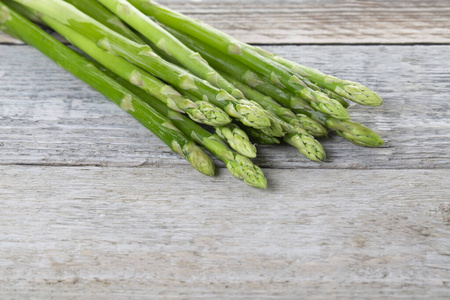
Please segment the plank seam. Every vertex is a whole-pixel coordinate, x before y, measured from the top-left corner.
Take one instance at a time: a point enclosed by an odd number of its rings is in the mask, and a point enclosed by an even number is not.
[[[19,166],[28,167],[48,167],[57,168],[61,167],[74,168],[80,168],[93,167],[100,168],[133,169],[152,168],[163,169],[176,167],[191,166],[187,164],[173,165],[148,164],[144,164],[133,166],[129,166],[113,165],[107,166],[100,164],[79,164],[75,165],[69,164],[62,164],[18,163],[7,163],[1,164],[0,162],[0,168],[3,167]],[[309,166],[301,167],[287,167],[265,166],[263,164],[256,162],[255,164],[259,166],[264,170],[295,170],[299,169],[308,170],[348,170],[363,171],[386,170],[450,170],[450,166],[448,167],[443,166],[419,167],[386,168],[376,167],[363,167],[359,168],[351,167],[313,167]],[[219,162],[215,169],[228,170],[223,164]]]

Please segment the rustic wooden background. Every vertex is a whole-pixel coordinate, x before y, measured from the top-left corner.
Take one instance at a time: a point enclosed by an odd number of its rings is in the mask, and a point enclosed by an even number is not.
[[[262,1],[214,0],[192,1],[171,0],[162,2],[249,42],[344,78],[359,81],[377,90],[386,102],[379,108],[351,107],[352,117],[378,131],[388,143],[379,149],[359,148],[334,135],[322,141],[328,153],[327,161],[320,164],[308,161],[292,148],[285,146],[259,148],[260,157],[254,161],[262,166],[269,181],[268,191],[253,189],[233,178],[220,163],[217,177],[208,178],[199,174],[136,121],[89,87],[58,67],[36,50],[0,33],[0,299],[216,298],[326,299],[347,298],[450,299],[450,1],[360,1],[342,0]]]

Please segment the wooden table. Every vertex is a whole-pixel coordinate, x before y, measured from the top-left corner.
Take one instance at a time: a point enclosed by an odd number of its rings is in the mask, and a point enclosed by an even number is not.
[[[36,50],[4,35],[0,38],[0,299],[54,299],[207,298],[334,299],[359,298],[450,299],[450,1],[355,1],[347,0],[257,1],[220,0],[189,1],[163,1],[174,8],[205,21],[243,40],[341,77],[361,82],[377,90],[386,102],[379,108],[352,106],[352,117],[378,131],[388,143],[378,150],[358,147],[334,135],[322,140],[329,156],[325,163],[310,162],[289,146],[260,147],[257,162],[270,180],[268,190],[253,189],[234,179],[220,163],[215,178],[202,176],[140,124],[96,92],[57,66]]]

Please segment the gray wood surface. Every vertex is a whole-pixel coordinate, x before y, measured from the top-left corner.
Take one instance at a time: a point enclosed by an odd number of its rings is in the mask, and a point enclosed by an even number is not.
[[[450,6],[448,1],[275,1],[187,1],[169,0],[170,6],[206,21],[246,41],[262,44],[282,44],[335,43],[348,45],[264,45],[266,49],[338,76],[364,83],[379,92],[386,102],[379,108],[353,106],[350,110],[352,117],[378,131],[388,143],[382,148],[368,149],[355,146],[335,135],[321,141],[329,154],[327,161],[319,164],[306,160],[294,149],[285,145],[260,147],[256,163],[262,166],[269,182],[268,191],[253,189],[233,178],[219,161],[218,175],[210,178],[197,173],[187,163],[136,121],[89,87],[60,68],[34,49],[0,35],[0,299],[141,299],[145,298],[186,299],[202,298],[289,299],[391,299],[450,299],[450,117],[448,96],[450,92],[450,45],[350,45],[357,43],[448,43],[450,38]]]
[[[204,21],[244,41],[254,43],[266,43],[299,44],[312,43],[322,44],[333,43],[395,43],[450,43],[450,35],[448,31],[450,27],[450,5],[448,0],[397,0],[393,1],[373,0],[369,1],[359,0],[274,0],[270,1],[252,0],[209,0],[205,1],[165,0],[159,0],[160,3],[166,4],[172,8]],[[17,42],[0,34],[0,41]]]
[[[177,167],[177,172],[164,168],[122,168],[15,166],[0,166],[0,172],[10,180],[0,182],[1,238],[0,299],[33,298],[125,299],[136,298],[222,298],[309,299],[387,298],[408,299],[446,299],[449,291],[450,257],[448,187],[441,184],[450,176],[450,170],[417,170],[412,177],[409,170],[265,170],[272,186],[265,192],[237,183],[232,189],[224,183],[233,181],[232,176],[223,171],[218,178],[205,179],[201,174],[192,173],[189,167]]]

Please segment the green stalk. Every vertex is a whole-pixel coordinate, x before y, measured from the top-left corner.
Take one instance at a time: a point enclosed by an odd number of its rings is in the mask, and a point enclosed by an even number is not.
[[[194,94],[197,98],[208,101],[224,110],[231,116],[239,120],[246,125],[260,129],[270,125],[270,121],[265,111],[260,108],[250,101],[242,99],[237,100],[226,91],[215,87],[185,70],[164,60],[156,54],[149,46],[136,43],[115,32],[78,10],[73,6],[61,0],[41,0],[37,1],[21,0],[14,0],[26,6],[60,22],[90,39],[103,49],[121,56],[136,65],[144,69],[153,75],[160,78],[174,86],[178,89],[187,90]]]
[[[309,79],[302,77],[299,75],[303,82],[310,88],[316,91],[321,91],[321,92],[326,94],[328,97],[336,100],[339,101],[344,108],[348,108],[350,106],[348,102],[342,97],[334,92],[323,87],[318,84],[312,83]]]
[[[206,80],[216,87],[224,89],[238,99],[243,99],[242,94],[237,90],[204,60],[199,53],[193,51],[182,43],[163,28],[138,10],[126,0],[97,0],[120,18],[152,42],[169,56],[173,56],[181,65],[198,76]]]
[[[122,20],[112,13],[105,7],[99,3],[95,0],[63,0],[75,6],[79,10],[101,23],[112,30],[118,33],[131,40],[140,44],[145,44],[143,40],[122,22]]]
[[[320,92],[309,89],[294,73],[284,66],[272,60],[261,55],[250,46],[235,39],[230,36],[199,21],[190,18],[160,5],[155,2],[146,0],[129,0],[132,4],[145,14],[152,16],[165,25],[203,42],[218,50],[224,55],[231,57],[245,64],[254,70],[260,73],[272,82],[283,88],[285,88],[309,101],[314,108],[340,119],[349,119],[348,111],[337,101]],[[176,37],[180,39],[178,35]]]
[[[137,67],[121,57],[106,51],[100,48],[94,43],[80,34],[59,22],[46,16],[42,16],[43,21],[68,40],[83,51],[103,65],[107,67],[115,73],[147,92],[166,104],[170,108],[176,110],[186,112],[194,121],[214,126],[219,126],[228,124],[231,120],[225,112],[208,102],[204,101],[193,101],[184,97],[171,86],[164,83],[141,68]]]
[[[325,88],[334,92],[341,96],[360,104],[371,106],[380,106],[383,102],[381,98],[377,93],[361,84],[354,82],[337,78],[333,76],[325,74],[319,70],[302,65],[283,58],[258,47],[253,47],[253,49],[261,55],[281,64],[288,68],[293,72],[310,80],[315,83],[319,84]]]
[[[38,27],[5,5],[0,0],[0,25],[15,33],[18,37],[28,44],[38,49],[62,67],[90,85],[134,117],[168,145],[173,150],[185,157],[195,168],[204,174],[211,176],[214,175],[214,164],[209,156],[191,140],[178,130],[170,120],[157,112],[142,100],[132,95],[120,85],[99,70],[89,61],[76,52],[62,44]]]
[[[256,143],[256,144],[263,145],[280,144],[280,142],[278,138],[266,135],[259,130],[257,130],[253,128],[248,127],[244,127],[243,130],[245,131],[252,141]]]
[[[212,134],[185,116],[167,107],[151,96],[147,94],[142,90],[132,85],[128,82],[109,71],[104,71],[119,83],[143,99],[156,110],[161,114],[169,118],[186,136],[190,136],[193,140],[207,149],[217,158],[224,161],[231,174],[237,178],[242,180],[251,186],[264,189],[267,188],[267,181],[261,169],[255,165],[247,158],[235,152],[228,148],[220,137],[216,134]]]
[[[165,60],[174,64],[178,63],[176,59],[157,47],[158,46],[140,34],[136,34],[125,25],[115,14],[95,0],[63,0],[71,4],[84,13],[99,22],[103,25],[122,35],[127,38],[136,42],[140,44],[147,44],[151,47],[154,52]],[[121,30],[115,26],[115,24],[112,25],[108,20],[117,20],[126,28],[126,30],[131,32],[131,35]]]
[[[11,0],[2,0],[4,3],[6,5],[17,13],[30,20],[31,21],[41,25],[44,25],[38,16],[32,12],[22,5]]]

